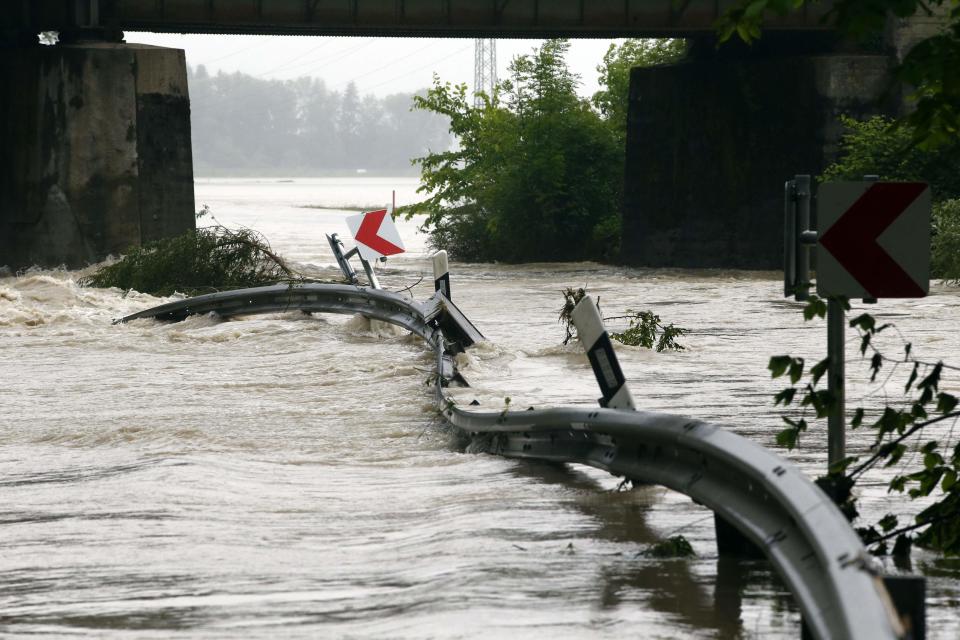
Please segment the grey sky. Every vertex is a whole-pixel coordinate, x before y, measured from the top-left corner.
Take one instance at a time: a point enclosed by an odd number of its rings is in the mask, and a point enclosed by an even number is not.
[[[361,94],[386,95],[399,92],[410,92],[430,85],[433,72],[438,73],[443,81],[472,83],[474,43],[471,39],[380,38],[276,36],[185,35],[127,32],[126,41],[185,49],[188,65],[204,64],[211,73],[221,70],[228,72],[239,71],[262,78],[285,79],[307,76],[323,79],[331,89],[340,90],[354,79]],[[571,70],[581,76],[580,94],[590,97],[597,88],[597,67],[611,40],[573,40],[568,60]],[[527,53],[542,40],[504,40],[497,41],[498,73],[503,78],[510,60],[517,55]]]

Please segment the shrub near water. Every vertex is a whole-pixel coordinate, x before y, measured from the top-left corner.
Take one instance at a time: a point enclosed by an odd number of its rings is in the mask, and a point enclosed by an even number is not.
[[[931,270],[934,274],[942,277],[955,284],[960,284],[960,199],[953,199],[936,204],[933,209],[933,216]]]
[[[194,295],[222,290],[261,286],[300,278],[272,250],[263,236],[249,229],[235,231],[218,225],[197,229],[176,237],[153,242],[133,249],[116,263],[102,268],[80,282],[83,286],[114,287],[162,296],[169,296],[176,292]]]

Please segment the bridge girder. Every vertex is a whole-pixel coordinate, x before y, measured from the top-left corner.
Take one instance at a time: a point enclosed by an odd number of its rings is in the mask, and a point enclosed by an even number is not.
[[[736,0],[426,0],[15,0],[0,13],[0,29],[9,32],[67,31],[86,28],[102,28],[131,31],[284,35],[395,36],[530,38],[547,37],[682,37],[713,32],[716,21]],[[771,21],[766,29],[786,31],[822,31],[827,29],[821,20],[831,3],[822,3]]]

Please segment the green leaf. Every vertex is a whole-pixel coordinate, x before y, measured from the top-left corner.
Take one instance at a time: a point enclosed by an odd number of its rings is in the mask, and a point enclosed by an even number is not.
[[[896,476],[890,481],[889,486],[889,491],[903,492],[907,481],[907,477],[903,476]]]
[[[941,485],[941,489],[945,492],[950,491],[956,484],[957,476],[957,472],[953,469],[949,469],[945,471]]]
[[[829,368],[829,358],[825,358],[811,368],[810,373],[812,380],[812,384],[816,385]]]
[[[871,315],[867,313],[864,313],[850,320],[849,327],[856,328],[868,333],[872,332],[876,324],[875,318]]]
[[[760,18],[767,8],[767,0],[753,0],[747,4],[744,10],[743,16],[746,18]]]
[[[865,353],[870,344],[873,334],[869,333],[863,333],[861,337],[860,351],[861,355],[865,355]]]
[[[886,514],[882,519],[878,521],[878,524],[881,528],[884,533],[888,533],[897,527],[898,521],[898,517],[892,514]]]
[[[944,392],[940,392],[937,397],[938,398],[937,411],[943,414],[950,414],[957,406],[958,402],[958,398],[950,394]]]
[[[944,462],[943,458],[940,454],[933,452],[935,453],[929,453],[924,456],[924,467],[928,470],[932,470],[939,466]]]
[[[796,388],[791,387],[783,390],[775,395],[775,406],[776,406],[783,402],[784,406],[789,405],[792,401],[794,397],[796,392]]]
[[[800,358],[795,358],[791,363],[789,369],[789,376],[792,384],[796,384],[802,377],[804,366],[804,359]]]
[[[919,363],[914,363],[914,367],[912,368],[911,373],[905,386],[904,393],[908,392],[913,384],[916,380],[918,376]]]
[[[893,556],[899,558],[909,558],[912,545],[912,539],[909,535],[901,534],[897,536],[892,553]]]
[[[792,361],[792,359],[788,354],[783,356],[775,356],[771,357],[768,364],[768,368],[771,372],[771,377],[776,378],[782,376],[786,372]]]
[[[900,461],[907,449],[906,445],[898,444],[889,448],[888,453],[889,458],[885,465],[887,467],[893,466],[895,464]]]
[[[862,425],[864,414],[864,410],[862,407],[858,407],[855,411],[852,419],[850,425],[851,429],[855,429]]]
[[[791,450],[796,447],[798,439],[799,431],[795,428],[791,427],[782,430],[776,434],[776,444]]]
[[[870,368],[872,372],[870,380],[872,382],[874,382],[879,371],[882,366],[883,360],[883,356],[879,353],[875,353],[871,359]]]
[[[937,390],[939,383],[943,366],[943,362],[939,362],[934,367],[934,368],[917,386],[918,388],[926,390]]]
[[[803,310],[804,319],[808,321],[816,317],[824,318],[827,311],[827,305],[825,301],[816,297],[812,297],[805,306]]]

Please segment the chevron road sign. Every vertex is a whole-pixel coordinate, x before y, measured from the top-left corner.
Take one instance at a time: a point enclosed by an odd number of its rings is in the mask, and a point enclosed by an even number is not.
[[[381,209],[347,217],[345,221],[357,245],[360,255],[364,260],[373,261],[383,257],[403,253],[405,249],[401,240],[396,226],[391,217],[387,215],[387,209]]]
[[[931,195],[926,183],[902,182],[826,182],[817,190],[818,207],[817,293],[821,296],[846,296],[852,298],[895,298],[924,297],[929,290],[930,236]]]

